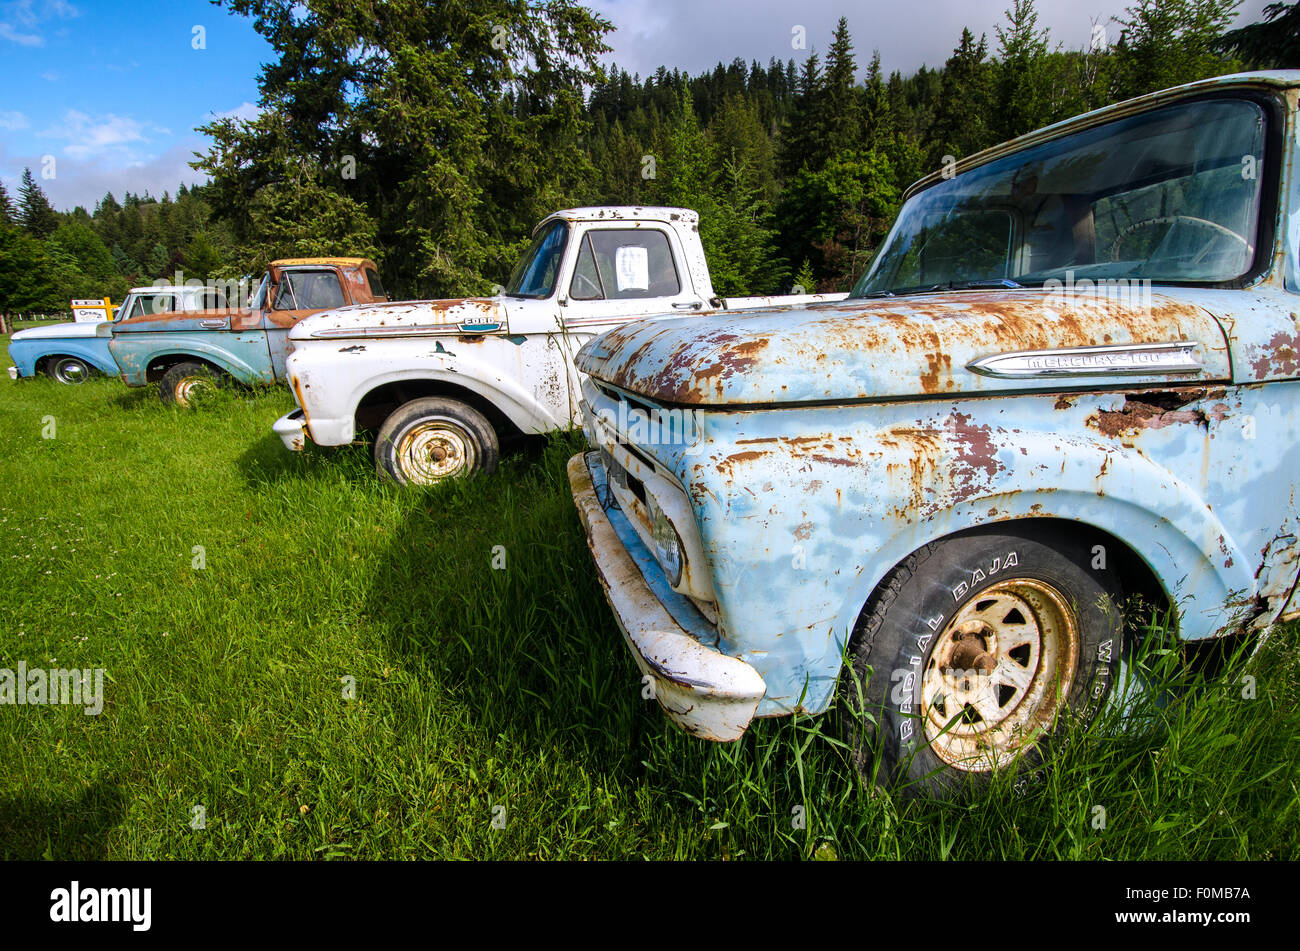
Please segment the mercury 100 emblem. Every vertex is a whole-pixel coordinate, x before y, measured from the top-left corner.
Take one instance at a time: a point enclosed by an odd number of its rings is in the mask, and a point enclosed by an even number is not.
[[[981,375],[1004,378],[1087,376],[1091,375],[1200,373],[1203,369],[1199,343],[1190,341],[1130,344],[1048,350],[1025,351],[988,356],[968,364],[968,369]]]

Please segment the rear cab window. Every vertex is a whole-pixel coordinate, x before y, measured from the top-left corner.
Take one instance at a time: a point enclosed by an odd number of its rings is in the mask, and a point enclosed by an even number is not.
[[[158,314],[171,312],[176,310],[176,300],[174,295],[165,293],[155,294],[144,293],[136,297],[127,319],[144,316],[150,316]]]

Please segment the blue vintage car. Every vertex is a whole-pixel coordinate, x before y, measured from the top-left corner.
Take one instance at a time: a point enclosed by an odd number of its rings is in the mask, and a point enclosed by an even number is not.
[[[613,611],[648,685],[673,721],[705,739],[736,740],[756,717],[827,711],[838,692],[860,718],[859,753],[885,776],[941,795],[1013,763],[1037,761],[1071,718],[1089,722],[1109,699],[1134,634],[1124,614],[1135,598],[1171,614],[1184,641],[1257,634],[1300,614],[1296,592],[1300,527],[1300,166],[1300,70],[1219,77],[1108,107],[979,153],[914,185],[872,266],[843,303],[640,321],[609,332],[583,347],[584,425],[595,450],[570,461],[570,483]]]

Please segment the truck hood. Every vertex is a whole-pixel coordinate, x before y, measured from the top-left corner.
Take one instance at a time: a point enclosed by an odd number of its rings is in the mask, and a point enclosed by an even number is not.
[[[95,321],[93,322],[69,322],[25,329],[16,332],[10,337],[13,341],[58,338],[87,338],[96,337],[96,329],[108,321]]]
[[[666,404],[729,406],[892,399],[1014,390],[1090,388],[1143,381],[1231,379],[1227,340],[1217,319],[1191,299],[1197,292],[1175,287],[1137,299],[1027,288],[1007,291],[958,291],[882,299],[853,299],[792,310],[783,308],[635,321],[588,342],[577,356],[577,368],[600,380]],[[1183,341],[1189,346],[1168,348],[1133,347]]]
[[[410,301],[352,305],[327,311],[307,317],[294,326],[289,335],[292,340],[359,338],[457,333],[483,333],[506,330],[506,313],[501,301],[495,298],[469,298],[426,301]]]

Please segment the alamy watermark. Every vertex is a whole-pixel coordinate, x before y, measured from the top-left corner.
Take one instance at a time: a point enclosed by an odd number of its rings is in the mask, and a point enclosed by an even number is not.
[[[68,705],[83,706],[85,715],[99,715],[103,708],[103,689],[104,669],[29,668],[25,662],[19,662],[16,669],[0,668],[0,705]]]
[[[604,406],[596,414],[602,424],[622,442],[638,445],[683,446],[684,455],[695,455],[703,450],[703,434],[692,410],[676,408],[670,409],[652,408],[648,410],[629,405],[626,401],[619,401],[617,412]]]
[[[155,280],[149,285],[160,290],[159,298],[169,302],[175,288],[181,287],[199,289],[200,293],[184,296],[181,303],[180,310],[214,310],[227,311],[250,310],[255,296],[260,286],[260,279],[253,281],[247,278],[211,279],[185,278],[183,271],[177,270],[170,279],[163,277]],[[159,304],[158,309],[170,309],[168,304]]]
[[[1043,282],[1043,289],[1048,292],[1050,302],[1059,305],[1085,298],[1094,300],[1099,298],[1118,306],[1150,312],[1152,308],[1152,282],[1148,279],[1101,279],[1075,278],[1075,272],[1067,269],[1064,281],[1054,278]]]

